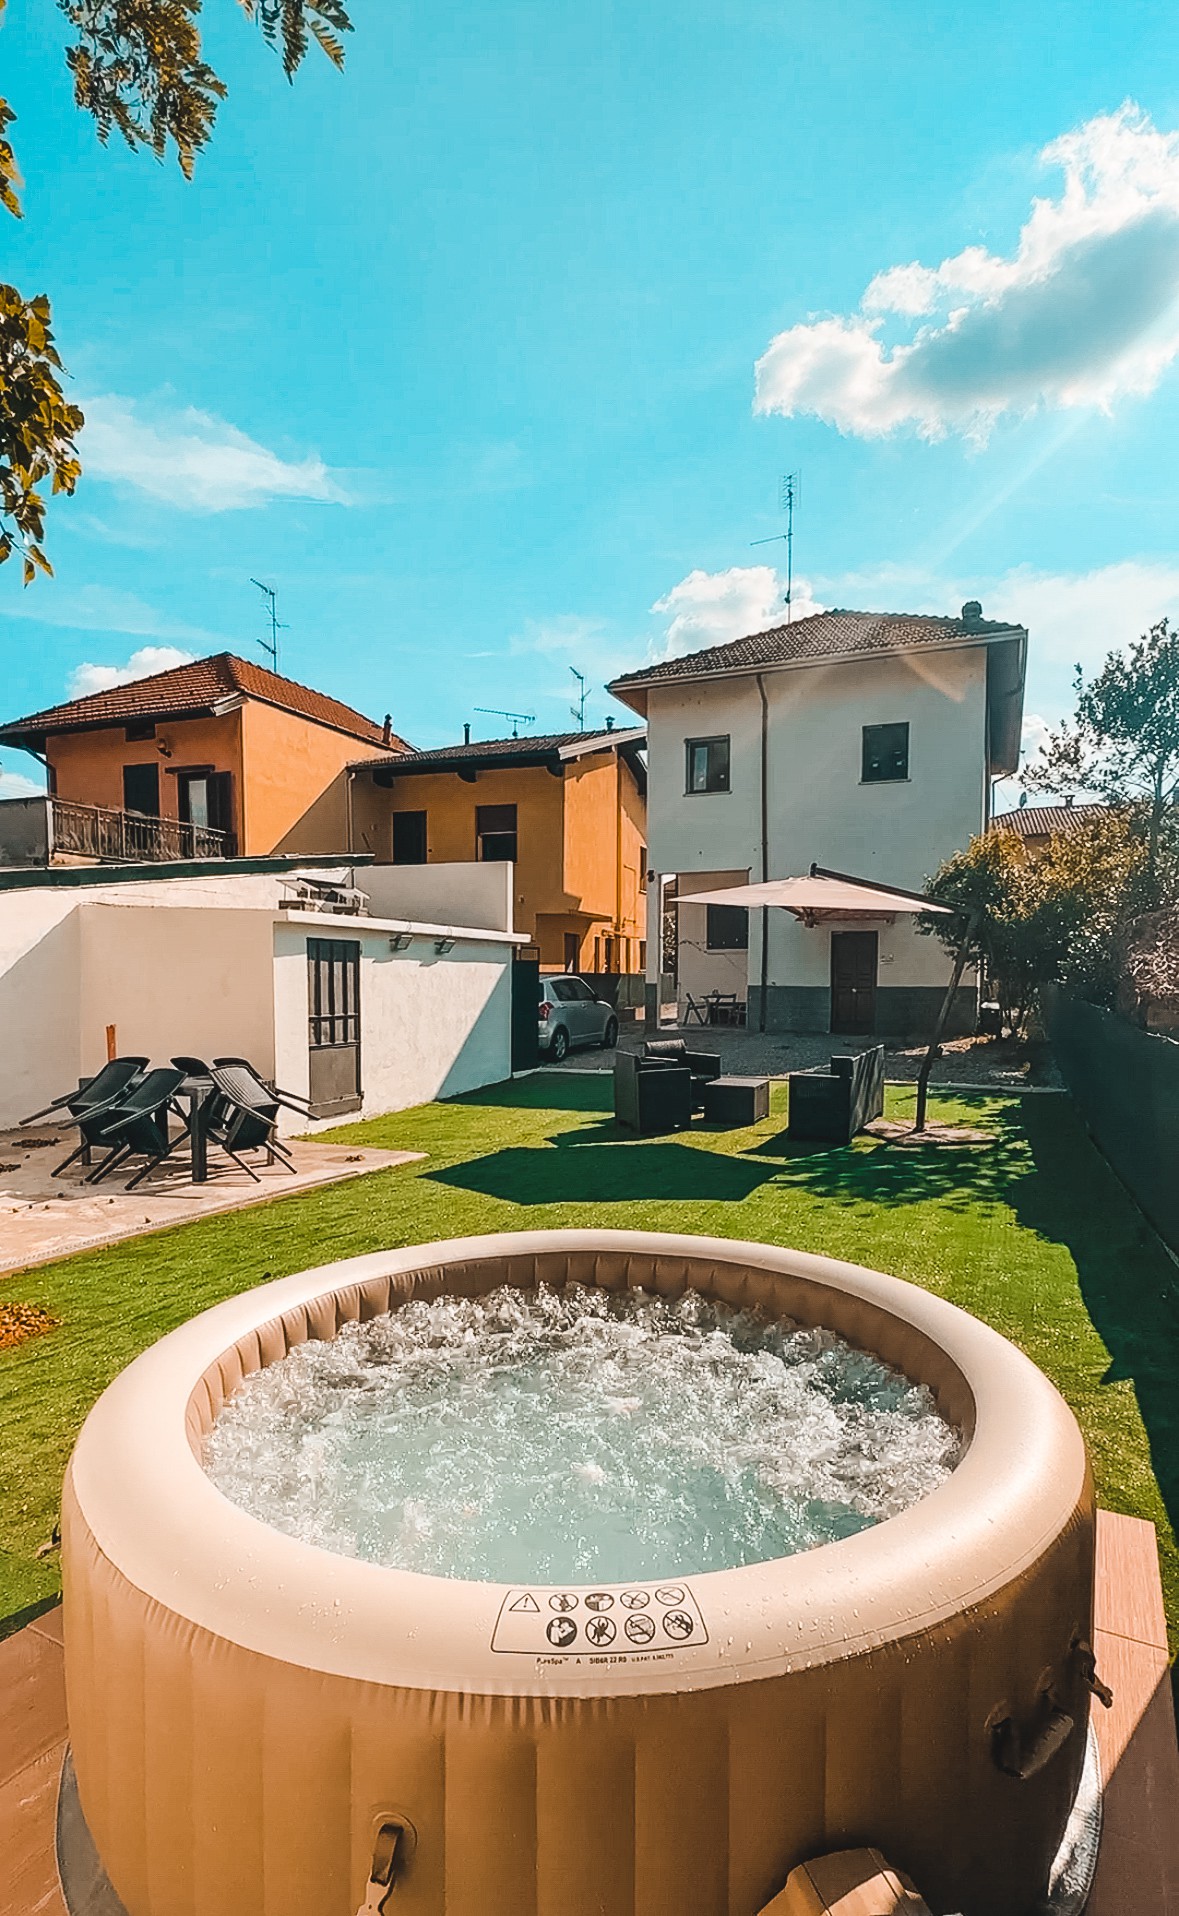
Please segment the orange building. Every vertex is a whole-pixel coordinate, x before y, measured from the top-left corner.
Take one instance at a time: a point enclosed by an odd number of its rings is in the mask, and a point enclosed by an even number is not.
[[[25,749],[45,762],[59,823],[57,842],[80,856],[149,858],[348,850],[347,768],[359,755],[408,749],[396,735],[337,700],[225,652],[62,704],[0,727],[0,743]]]
[[[607,972],[640,972],[645,964],[646,776],[644,729],[482,741],[431,752],[403,751],[355,765],[352,770],[352,851],[370,851],[379,864],[511,860],[515,866],[514,922],[538,947],[542,968]]]

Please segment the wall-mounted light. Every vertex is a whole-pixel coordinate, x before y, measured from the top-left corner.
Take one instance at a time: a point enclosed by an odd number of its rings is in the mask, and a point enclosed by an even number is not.
[[[390,951],[397,953],[404,951],[409,948],[412,943],[412,934],[408,932],[400,932],[389,938]]]
[[[437,955],[441,956],[449,952],[454,948],[456,941],[453,937],[443,936],[435,940],[435,950]]]
[[[157,740],[157,750],[160,755],[166,759],[172,757],[172,749],[169,741],[165,738],[161,738]]]

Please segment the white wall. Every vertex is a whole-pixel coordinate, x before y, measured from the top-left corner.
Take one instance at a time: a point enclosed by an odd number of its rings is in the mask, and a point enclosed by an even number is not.
[[[383,918],[396,918],[443,925],[512,932],[514,863],[490,861],[484,862],[429,863],[417,865],[382,865],[358,869],[355,882],[369,896],[372,915]]]
[[[75,894],[54,890],[31,889],[0,893],[0,1128],[11,1126],[74,1086],[82,1070],[80,1057],[78,925]]]
[[[430,940],[418,937],[406,952],[392,952],[389,932],[367,928],[363,921],[335,921],[332,925],[274,924],[275,1075],[280,1084],[305,1098],[308,1088],[308,936],[357,938],[361,946],[360,977],[362,1110],[310,1126],[315,1129],[398,1110],[511,1077],[510,1008],[512,945],[460,938],[449,953],[438,957]],[[308,1127],[288,1112],[283,1123],[289,1132]]]
[[[767,671],[769,877],[804,875],[812,862],[891,885],[920,889],[942,860],[984,827],[986,785],[986,654],[981,646],[934,654],[910,653],[848,664]],[[760,698],[753,677],[651,687],[649,711],[649,862],[656,871],[690,873],[748,869],[754,882],[761,877]],[[770,913],[769,983],[829,984],[830,928],[808,929],[781,911]],[[939,942],[919,936],[901,919],[880,930],[880,984],[945,984],[946,959]],[[861,783],[862,726],[903,720],[910,725],[909,778],[895,783]],[[730,737],[730,792],[685,795],[685,739],[726,734]],[[760,972],[759,917],[751,914],[748,978],[756,982]]]
[[[264,1077],[272,1074],[274,1061],[274,1023],[272,997],[272,917],[270,911],[173,907],[169,911],[137,904],[87,903],[80,906],[80,1042],[83,1071],[95,1072],[105,1058],[105,1026],[115,1024],[120,1054],[145,1054],[161,1065],[177,1054],[202,1057],[247,1056]]]

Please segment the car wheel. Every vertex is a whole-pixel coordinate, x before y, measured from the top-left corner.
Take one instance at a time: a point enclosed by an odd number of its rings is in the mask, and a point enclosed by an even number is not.
[[[618,1032],[618,1020],[612,1016],[607,1022],[601,1041],[601,1048],[606,1049],[612,1048],[617,1044]]]
[[[561,1063],[567,1054],[569,1047],[568,1033],[564,1027],[557,1026],[553,1032],[548,1049],[549,1060],[554,1063]]]

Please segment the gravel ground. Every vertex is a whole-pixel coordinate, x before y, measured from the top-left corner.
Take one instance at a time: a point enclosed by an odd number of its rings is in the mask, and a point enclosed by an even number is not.
[[[668,1027],[661,1029],[662,1037],[683,1036],[692,1048],[720,1055],[724,1074],[782,1077],[793,1071],[826,1068],[831,1055],[855,1053],[871,1047],[871,1038],[838,1038],[828,1034],[767,1034],[721,1027]],[[1061,1089],[1062,1083],[1046,1044],[1020,1044],[1010,1040],[974,1037],[946,1041],[934,1065],[931,1084],[1000,1089]],[[927,1047],[886,1042],[885,1074],[890,1082],[915,1081]],[[569,1054],[562,1069],[594,1072],[612,1070],[614,1052],[594,1049]],[[622,1031],[618,1047],[631,1051],[641,1049],[645,1033],[637,1026]]]

